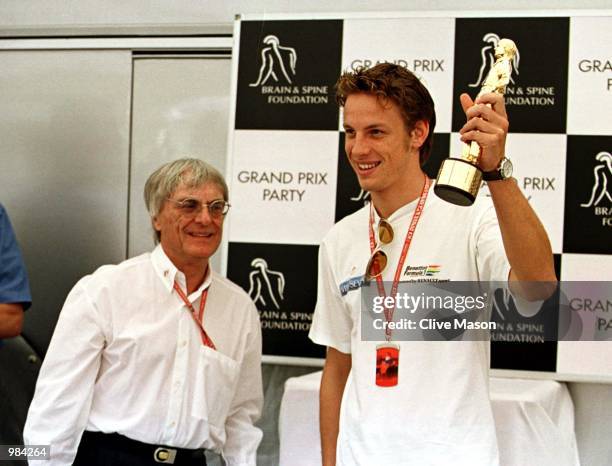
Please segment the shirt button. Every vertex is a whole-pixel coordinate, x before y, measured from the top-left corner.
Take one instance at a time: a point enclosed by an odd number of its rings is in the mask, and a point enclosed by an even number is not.
[[[187,343],[187,342],[188,341],[184,340],[180,342],[180,346],[183,347],[185,347]]]

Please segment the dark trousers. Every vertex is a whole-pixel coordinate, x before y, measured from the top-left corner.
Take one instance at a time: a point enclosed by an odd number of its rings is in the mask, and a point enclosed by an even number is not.
[[[167,454],[160,452],[160,448],[169,450],[173,448],[147,444],[133,440],[115,433],[109,434],[85,431],[79,445],[76,458],[73,465],[78,466],[158,466],[171,463],[165,463],[155,460],[156,453],[159,460],[166,458]],[[203,449],[196,450],[176,449],[176,455],[173,464],[180,466],[206,466],[206,461]]]

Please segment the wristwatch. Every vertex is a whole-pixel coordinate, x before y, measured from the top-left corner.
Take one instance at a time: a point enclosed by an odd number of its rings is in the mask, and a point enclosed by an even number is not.
[[[483,172],[483,177],[481,178],[485,181],[489,181],[506,180],[512,176],[513,167],[512,163],[509,158],[504,157],[503,156],[498,166],[495,170],[487,172]]]

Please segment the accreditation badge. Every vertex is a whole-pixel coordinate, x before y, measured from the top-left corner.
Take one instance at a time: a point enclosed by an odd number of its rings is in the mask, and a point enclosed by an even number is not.
[[[398,385],[399,361],[399,345],[387,342],[376,346],[376,385],[382,387],[390,387]]]

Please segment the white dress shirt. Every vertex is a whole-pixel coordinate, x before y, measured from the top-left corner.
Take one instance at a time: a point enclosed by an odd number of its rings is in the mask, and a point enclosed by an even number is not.
[[[104,266],[79,281],[67,297],[40,372],[24,431],[25,444],[51,444],[51,466],[73,464],[83,430],[117,433],[142,442],[193,449],[204,448],[221,453],[229,466],[256,465],[256,450],[263,433],[252,424],[260,417],[263,399],[261,373],[261,335],[257,310],[247,294],[235,284],[211,271],[200,288],[187,297],[197,310],[204,289],[209,288],[203,319],[205,330],[216,346],[216,351],[203,345],[198,327],[184,303],[173,288],[174,280],[186,291],[185,277],[158,246],[155,250],[115,265]]]

